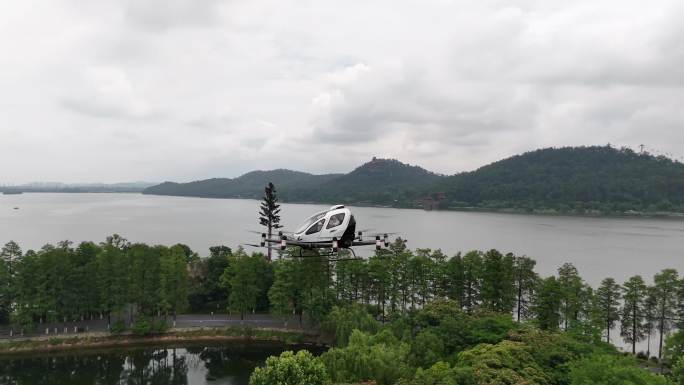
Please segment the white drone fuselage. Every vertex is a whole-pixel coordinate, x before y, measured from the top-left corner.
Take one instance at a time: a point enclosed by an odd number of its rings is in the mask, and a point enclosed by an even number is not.
[[[342,205],[335,205],[327,210],[315,214],[308,218],[294,233],[293,239],[302,242],[329,242],[334,238],[341,241],[346,231],[353,241],[354,236],[354,229],[347,231],[351,222],[355,228],[355,224],[350,210]]]

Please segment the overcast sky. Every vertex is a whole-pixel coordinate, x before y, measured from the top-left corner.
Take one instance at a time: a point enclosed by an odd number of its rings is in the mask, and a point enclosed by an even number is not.
[[[684,1],[581,0],[465,1],[433,0],[408,1],[236,0],[88,0],[0,1],[0,183],[39,181],[90,182],[189,180],[223,176],[232,177],[253,169],[291,168],[316,173],[349,171],[374,156],[394,158],[445,174],[472,169],[504,157],[540,147],[610,143],[635,147],[642,143],[654,150],[684,156]]]

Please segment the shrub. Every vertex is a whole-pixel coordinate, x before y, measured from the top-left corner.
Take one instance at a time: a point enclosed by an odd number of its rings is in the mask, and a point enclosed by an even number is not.
[[[622,385],[626,384],[641,385],[665,385],[669,382],[662,376],[653,374],[636,366],[636,362],[632,359],[614,355],[602,354],[594,354],[570,363],[570,385],[592,385],[596,384],[607,385]]]
[[[684,357],[683,357],[678,360],[678,362],[673,366],[672,371],[672,380],[673,384],[678,385],[684,385]]]
[[[506,340],[495,345],[487,344],[482,344],[458,354],[458,366],[464,368],[470,367],[474,371],[477,384],[531,384],[546,385],[552,383],[551,379],[535,361],[529,347],[522,343]]]
[[[442,362],[438,362],[428,369],[418,369],[414,377],[411,381],[405,380],[400,381],[398,384],[403,385],[475,385],[476,383],[475,377],[472,368],[467,367],[465,368],[458,367],[452,368],[448,363]]]
[[[169,326],[165,319],[160,319],[152,321],[151,330],[154,333],[159,333],[157,334],[163,333],[168,330]]]
[[[438,335],[428,329],[420,332],[411,343],[410,360],[415,367],[421,367],[426,368],[431,366],[442,359],[445,355],[445,351],[444,344]]]
[[[152,333],[152,324],[149,319],[144,317],[141,317],[135,321],[131,328],[133,334],[140,336],[148,335]]]
[[[411,378],[414,371],[408,363],[409,345],[399,341],[388,329],[372,336],[354,329],[351,335],[347,346],[343,348],[333,348],[322,355],[321,359],[325,365],[333,381],[340,382],[356,382],[370,380],[375,380],[378,385],[388,385],[393,384],[401,378]]]
[[[249,385],[270,385],[274,384],[283,385],[326,385],[330,384],[330,379],[323,364],[308,351],[302,350],[295,354],[291,351],[284,352],[278,357],[272,356],[267,359],[265,367],[255,369],[250,378]]]
[[[119,334],[123,333],[126,329],[125,321],[121,320],[117,320],[111,325],[110,332],[113,334]]]
[[[335,336],[336,345],[342,347],[346,346],[353,330],[358,330],[370,333],[375,333],[379,327],[379,323],[367,312],[365,308],[358,304],[354,304],[342,307],[334,306],[324,322],[323,323],[323,330],[328,334]]]

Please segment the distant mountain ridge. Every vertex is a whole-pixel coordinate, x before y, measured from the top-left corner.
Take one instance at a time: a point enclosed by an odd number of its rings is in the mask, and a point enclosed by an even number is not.
[[[17,185],[4,185],[0,186],[0,192],[51,192],[74,193],[116,193],[123,192],[138,193],[152,186],[156,185],[156,183],[138,181],[138,182],[102,183],[72,183],[50,182],[34,182]]]
[[[445,176],[392,159],[374,159],[345,174],[329,174],[317,175],[289,170],[254,171],[233,179],[223,178],[183,183],[166,182],[146,189],[143,194],[170,195],[223,198],[261,198],[265,184],[270,181],[275,184],[282,202],[342,203],[346,204],[481,210],[506,210],[532,212],[575,213],[684,212],[684,165],[662,156],[655,157],[647,153],[638,153],[626,148],[618,149],[608,146],[546,148],[507,158],[482,167],[474,171]]]
[[[236,178],[215,178],[185,183],[165,182],[156,186],[149,187],[143,191],[144,194],[220,198],[245,198],[260,199],[265,185],[270,181],[275,184],[279,192],[286,191],[290,189],[308,188],[315,187],[341,175],[339,174],[331,174],[317,175],[284,169],[264,171],[259,170],[250,172]]]

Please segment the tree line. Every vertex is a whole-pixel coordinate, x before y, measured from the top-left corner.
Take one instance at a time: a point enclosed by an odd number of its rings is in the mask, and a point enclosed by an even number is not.
[[[610,334],[617,327],[621,338],[636,350],[636,343],[646,341],[649,347],[655,342],[661,357],[664,337],[684,324],[684,281],[674,269],[666,269],[655,275],[651,284],[638,274],[621,283],[606,277],[596,289],[586,283],[572,264],[565,263],[554,276],[540,277],[535,271],[536,262],[529,257],[503,254],[496,250],[470,252],[449,257],[440,251],[427,249],[409,250],[401,239],[367,259],[344,258],[342,253],[337,260],[314,254],[299,258],[299,251],[287,250],[272,262],[260,253],[247,254],[242,248],[234,251],[224,246],[211,247],[209,257],[201,258],[187,246],[180,244],[169,247],[130,242],[115,234],[100,243],[84,242],[76,246],[67,241],[23,253],[17,243],[9,242],[0,250],[0,322],[26,327],[49,321],[74,321],[97,318],[128,315],[130,323],[134,316],[174,315],[180,312],[234,312],[243,316],[257,312],[300,316],[300,321],[319,326],[335,305],[357,303],[366,306],[380,322],[422,308],[432,300],[442,298],[454,300],[467,315],[482,310],[513,315],[514,321],[534,323],[546,331],[559,329],[612,342],[617,337]]]

